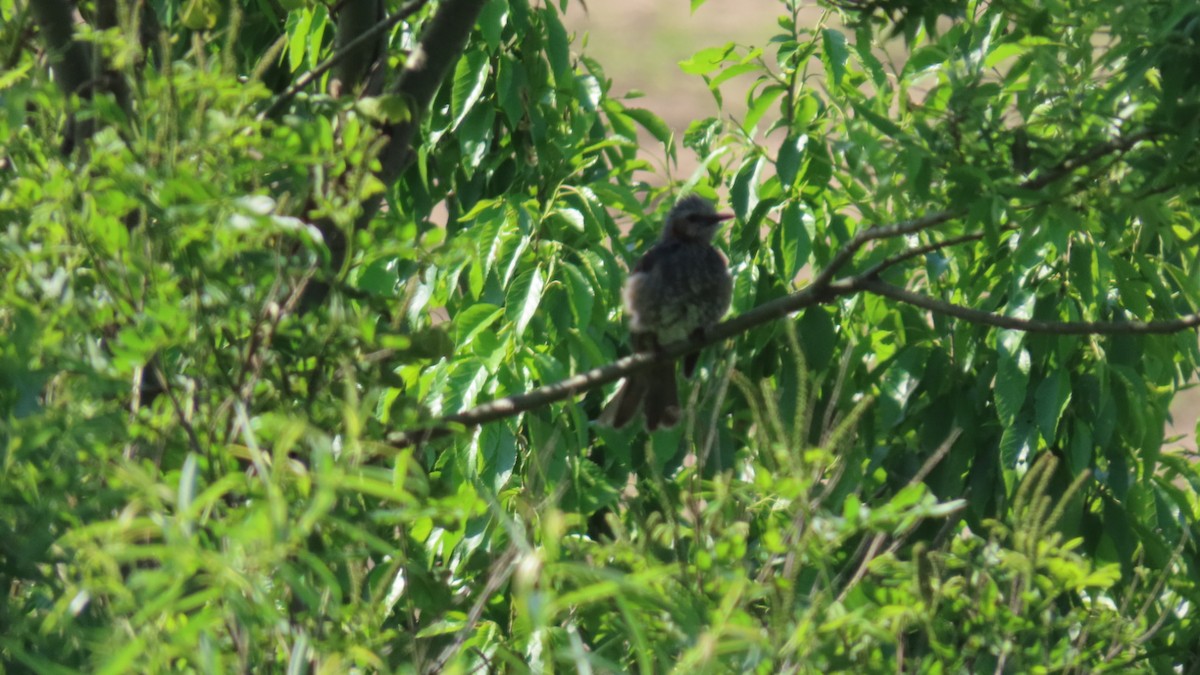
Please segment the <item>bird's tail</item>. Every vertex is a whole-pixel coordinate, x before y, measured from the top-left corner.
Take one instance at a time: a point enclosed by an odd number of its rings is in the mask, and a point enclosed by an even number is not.
[[[646,429],[652,431],[660,427],[673,427],[680,421],[681,415],[675,372],[674,362],[657,365],[628,377],[618,392],[601,413],[598,422],[616,428],[624,427],[635,417],[639,409],[643,409],[646,417]]]

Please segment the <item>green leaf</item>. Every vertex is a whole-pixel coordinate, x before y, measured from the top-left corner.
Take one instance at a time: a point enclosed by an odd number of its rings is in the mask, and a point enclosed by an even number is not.
[[[822,30],[823,46],[823,55],[822,59],[825,65],[827,77],[835,87],[840,87],[843,78],[846,71],[846,63],[849,56],[846,38],[842,32],[835,29],[826,28]]]
[[[762,66],[757,63],[741,63],[727,67],[709,81],[708,85],[710,89],[715,89],[728,80],[741,75],[761,71]]]
[[[503,29],[507,22],[508,14],[508,0],[489,0],[480,13],[478,24],[479,30],[490,51],[496,51],[500,47]]]
[[[1055,369],[1042,380],[1035,392],[1035,408],[1038,427],[1046,444],[1053,444],[1056,438],[1058,426],[1062,416],[1071,400],[1071,394],[1068,374],[1063,369]]]
[[[810,231],[813,226],[813,216],[797,200],[787,202],[781,213],[779,228],[782,267],[780,271],[781,278],[786,282],[793,281],[802,268],[810,262],[812,245]]]
[[[879,383],[880,395],[878,402],[880,421],[885,428],[891,428],[905,420],[908,401],[920,383],[919,374],[924,371],[925,351],[907,347],[888,367]]]
[[[566,93],[574,90],[574,79],[573,70],[570,62],[569,39],[561,20],[551,6],[547,6],[541,13],[547,32],[547,44],[546,55],[550,63],[556,85]]]
[[[1000,441],[1001,466],[1006,469],[1025,469],[1030,463],[1036,448],[1037,435],[1035,427],[1027,417],[1021,417],[1012,424],[1006,427],[1003,432]]]
[[[540,267],[519,275],[511,284],[506,295],[506,316],[514,323],[516,335],[523,334],[530,321],[536,313],[541,300],[544,287],[544,280]]]
[[[560,267],[564,274],[565,283],[568,290],[570,306],[573,316],[580,327],[590,326],[595,299],[592,285],[585,274],[575,265],[569,262],[563,262]]]
[[[739,220],[745,221],[758,202],[757,190],[764,159],[760,156],[753,156],[745,161],[739,171],[730,190],[731,203]]]
[[[735,44],[731,42],[723,46],[707,48],[695,53],[688,59],[679,62],[679,66],[684,73],[692,75],[703,75],[718,69],[735,50]]]
[[[743,131],[750,132],[755,128],[760,120],[768,111],[773,104],[786,92],[785,88],[779,85],[771,85],[764,88],[759,95],[750,99],[746,116],[742,125]]]
[[[486,303],[478,303],[470,306],[454,317],[455,336],[455,342],[459,347],[466,346],[481,331],[487,328],[499,318],[505,312],[502,308]]]
[[[406,121],[411,118],[411,111],[407,98],[397,95],[388,95],[376,97],[365,97],[358,99],[355,103],[355,109],[360,113],[372,121],[386,123],[397,123]]]
[[[948,58],[947,53],[939,46],[931,46],[917,50],[911,55],[905,64],[904,68],[904,72],[908,77],[912,77],[932,68],[938,67],[945,63]]]
[[[804,149],[807,144],[808,138],[807,134],[796,134],[786,137],[780,148],[776,164],[777,174],[785,189],[790,188],[795,182],[804,154]]]
[[[290,28],[288,45],[288,60],[290,71],[295,72],[300,68],[305,59],[306,49],[313,19],[313,11],[307,8],[297,12],[289,13],[289,24],[295,16],[295,22]],[[203,4],[197,0],[190,0],[188,7],[197,7]],[[187,13],[185,9],[183,22],[188,25]]]
[[[905,134],[901,127],[889,119],[871,110],[867,106],[855,101],[851,103],[851,105],[856,114],[863,118],[869,123],[891,138],[902,138]]]
[[[634,120],[651,134],[658,141],[668,148],[672,146],[673,133],[670,127],[660,118],[651,111],[640,108],[625,108],[624,113]]]
[[[834,323],[829,311],[819,306],[804,310],[803,314],[797,322],[799,340],[804,352],[805,361],[810,364],[828,363],[833,356],[836,345],[836,333]]]
[[[457,127],[475,104],[483,92],[489,72],[488,58],[485,53],[478,51],[470,51],[460,58],[456,66],[452,86],[451,107],[453,118],[452,128]]]
[[[1000,422],[1005,426],[1011,426],[1024,405],[1028,389],[1030,373],[1030,357],[1028,351],[1022,346],[1022,334],[1015,331],[1000,331],[997,341],[999,350],[994,396]]]

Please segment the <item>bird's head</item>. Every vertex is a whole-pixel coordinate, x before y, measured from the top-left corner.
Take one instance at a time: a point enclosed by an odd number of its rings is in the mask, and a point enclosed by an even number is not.
[[[732,214],[718,214],[710,202],[697,195],[689,195],[677,202],[667,215],[663,233],[664,240],[673,238],[706,242],[711,240],[721,222],[732,218]]]

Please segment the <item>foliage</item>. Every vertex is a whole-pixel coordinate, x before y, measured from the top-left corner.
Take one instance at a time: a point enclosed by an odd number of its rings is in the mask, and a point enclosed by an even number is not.
[[[1200,17],[1185,2],[832,3],[817,25],[803,26],[789,0],[770,44],[709,46],[680,66],[708,83],[719,111],[676,136],[655,114],[615,94],[601,64],[575,52],[558,3],[488,0],[428,113],[394,90],[330,92],[328,72],[290,99],[284,91],[339,50],[335,2],[194,2],[82,2],[77,38],[128,88],[65,96],[24,0],[3,0],[0,192],[0,490],[0,657],[29,670],[288,670],[891,671],[1167,670],[1195,659],[1197,469],[1162,436],[1169,404],[1200,361],[1195,333],[1003,331],[865,292],[844,293],[708,351],[682,427],[657,434],[595,427],[601,390],[409,449],[388,443],[389,434],[611,362],[626,352],[619,301],[624,268],[655,239],[662,214],[679,192],[726,196],[738,222],[726,241],[738,314],[796,291],[866,229],[945,211],[946,223],[876,240],[848,261],[847,276],[883,264],[882,282],[996,316],[1049,323],[1161,321],[1196,312]],[[385,78],[402,71],[437,14],[470,2],[387,3],[386,11],[414,10],[386,34]],[[388,182],[390,129],[418,122],[412,165]],[[672,162],[692,152],[700,168],[679,184],[661,185],[648,153]],[[731,79],[750,80],[744,115],[723,108]]]

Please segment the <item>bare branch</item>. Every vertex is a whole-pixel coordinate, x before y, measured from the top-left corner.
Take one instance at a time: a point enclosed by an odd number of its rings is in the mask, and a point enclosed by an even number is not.
[[[1174,333],[1200,326],[1200,313],[1189,314],[1175,319],[1145,322],[1140,321],[1094,322],[1064,322],[1014,318],[958,305],[906,290],[875,278],[855,277],[830,285],[839,291],[852,289],[865,291],[935,312],[990,326],[1033,333],[1044,333],[1066,335],[1158,334]]]
[[[890,268],[913,258],[963,243],[984,239],[985,233],[973,233],[926,244],[911,248],[889,257],[864,272],[863,276],[877,276],[884,271]],[[1016,229],[1015,225],[1005,229]]]
[[[382,72],[387,60],[379,58],[383,54],[385,40],[382,32],[368,42],[360,40],[362,35],[374,29],[385,17],[385,8],[382,0],[357,0],[353,2],[345,2],[336,10],[337,22],[336,38],[337,52],[346,54],[341,60],[335,76],[331,79],[330,89],[334,96],[357,92],[366,79],[367,85],[361,91],[364,96],[377,96],[382,86]],[[349,50],[345,48],[352,44],[357,45]]]
[[[865,244],[871,241],[902,236],[931,228],[963,215],[965,211],[960,209],[942,211],[892,225],[882,226],[871,226],[859,231],[846,245],[842,247],[830,262],[812,282],[812,286],[821,287],[830,284],[835,276]]]
[[[1067,157],[1054,167],[1039,175],[1020,184],[1021,190],[1037,191],[1071,174],[1078,169],[1091,164],[1100,159],[1115,153],[1122,153],[1130,149],[1138,143],[1153,137],[1155,133],[1150,130],[1142,130],[1116,140],[1098,145],[1079,155]]]

